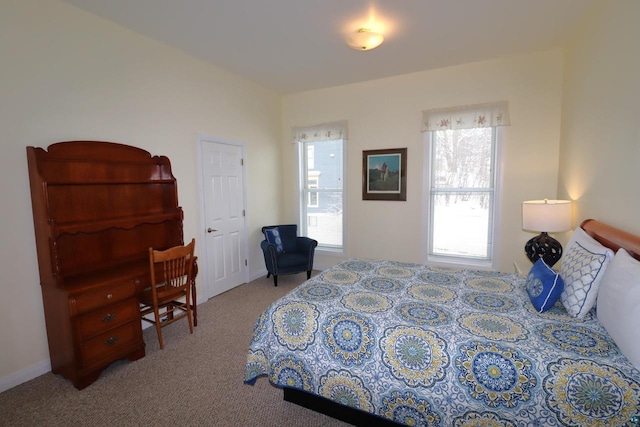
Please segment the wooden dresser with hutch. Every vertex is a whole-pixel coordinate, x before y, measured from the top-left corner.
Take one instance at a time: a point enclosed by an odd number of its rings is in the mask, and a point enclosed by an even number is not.
[[[138,295],[150,282],[148,248],[163,249],[183,244],[183,211],[178,205],[177,186],[168,157],[150,155],[147,151],[122,144],[90,141],[73,141],[52,144],[46,149],[27,146],[27,151],[37,252],[52,371],[71,380],[76,388],[82,389],[97,379],[104,368],[118,359],[137,360],[145,355],[145,345],[142,336]]]

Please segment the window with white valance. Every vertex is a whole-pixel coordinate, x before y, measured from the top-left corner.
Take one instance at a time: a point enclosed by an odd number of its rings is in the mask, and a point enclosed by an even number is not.
[[[428,231],[427,242],[427,261],[442,261],[465,265],[492,265],[494,249],[494,225],[498,199],[498,188],[501,127],[511,125],[507,101],[434,109],[423,111],[422,130],[426,136],[425,141],[428,145],[425,163],[429,169],[425,179],[425,214]]]
[[[348,134],[347,121],[338,121],[311,126],[292,128],[292,143],[298,144],[299,176],[299,196],[300,228],[301,234],[317,240],[319,249],[335,251],[342,251],[344,247],[344,187],[345,151]]]

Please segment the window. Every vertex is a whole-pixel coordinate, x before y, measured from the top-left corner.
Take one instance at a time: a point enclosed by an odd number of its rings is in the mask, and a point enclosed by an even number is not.
[[[343,248],[343,139],[313,142],[300,142],[301,178],[300,193],[300,218],[306,220],[301,222],[301,230],[302,234],[317,240],[319,248],[331,249],[335,250]]]
[[[302,235],[318,240],[318,249],[340,252],[344,250],[344,223],[345,219],[344,210],[345,205],[344,200],[344,165],[346,141],[348,137],[346,120],[337,122],[326,123],[310,127],[294,127],[292,142],[297,145],[299,168],[298,200],[299,212],[299,230]]]
[[[427,169],[425,188],[427,227],[427,261],[443,261],[461,264],[492,265],[494,249],[494,222],[498,201],[498,173],[501,126],[509,125],[508,108],[505,102],[459,108],[423,111],[423,131],[428,132]]]
[[[477,128],[472,129],[433,131],[431,137],[430,151],[429,240],[429,256],[466,258],[490,262],[492,253],[493,218],[495,194],[495,143],[496,128]]]

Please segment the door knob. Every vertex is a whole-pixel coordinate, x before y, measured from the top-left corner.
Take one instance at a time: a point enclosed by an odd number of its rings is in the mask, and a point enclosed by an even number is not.
[[[217,231],[216,229],[213,229],[209,227],[206,231],[209,233],[211,233]]]

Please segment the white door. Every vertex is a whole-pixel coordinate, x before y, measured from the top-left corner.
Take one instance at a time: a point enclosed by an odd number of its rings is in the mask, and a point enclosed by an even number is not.
[[[206,297],[210,298],[246,282],[247,271],[246,242],[247,237],[245,219],[244,194],[243,149],[241,145],[219,142],[211,138],[200,137],[201,169],[203,194],[204,238],[205,246],[202,251],[205,259],[198,262],[199,269],[206,275]]]

